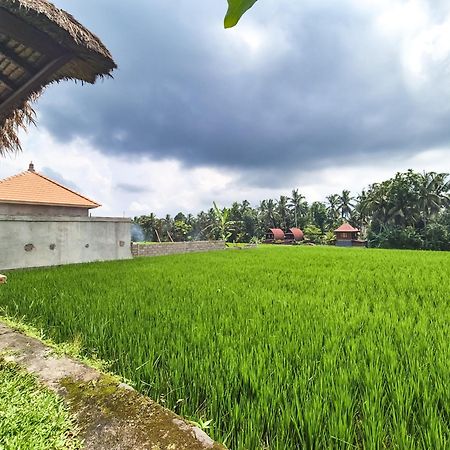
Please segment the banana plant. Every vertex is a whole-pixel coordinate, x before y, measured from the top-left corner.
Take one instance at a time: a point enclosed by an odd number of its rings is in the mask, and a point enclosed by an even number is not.
[[[210,230],[219,237],[223,241],[227,242],[232,235],[236,228],[239,222],[230,220],[230,209],[226,208],[220,209],[214,201],[213,206],[214,222],[206,227],[203,231]]]
[[[252,7],[257,0],[228,0],[228,10],[225,17],[224,22],[224,28],[230,28],[235,26],[246,11]]]

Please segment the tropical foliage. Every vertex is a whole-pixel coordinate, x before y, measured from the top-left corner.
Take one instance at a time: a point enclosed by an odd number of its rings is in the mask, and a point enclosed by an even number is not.
[[[450,205],[450,183],[448,174],[432,172],[417,173],[410,170],[405,173],[397,173],[395,177],[380,183],[373,184],[360,196],[357,211],[357,221],[363,226],[368,226],[368,238],[373,246],[385,247],[434,249],[449,250],[450,230],[446,221]]]
[[[139,225],[134,234],[134,240],[162,241],[179,240],[223,239],[233,242],[249,242],[256,239],[263,239],[268,228],[283,228],[298,227],[308,232],[305,236],[315,243],[333,243],[333,230],[346,221],[361,230],[363,238],[367,238],[371,247],[450,250],[450,182],[448,174],[432,172],[418,173],[410,170],[404,173],[398,173],[391,179],[371,185],[355,197],[347,190],[326,196],[325,201],[316,201],[309,204],[299,189],[294,189],[289,196],[282,195],[277,199],[263,199],[255,208],[246,200],[234,203],[228,208],[220,208],[214,203],[210,210],[201,212],[196,215],[179,213],[173,218],[169,215],[159,219],[153,213],[135,218],[135,224]]]

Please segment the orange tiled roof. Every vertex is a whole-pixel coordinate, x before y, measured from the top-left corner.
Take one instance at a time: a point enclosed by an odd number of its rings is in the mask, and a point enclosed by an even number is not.
[[[40,204],[41,205],[62,206],[88,208],[95,208],[101,205],[44,176],[32,170],[29,170],[0,181],[0,203]]]
[[[339,228],[334,231],[337,232],[359,232],[359,230],[358,229],[353,227],[349,224],[347,223],[343,223]]]

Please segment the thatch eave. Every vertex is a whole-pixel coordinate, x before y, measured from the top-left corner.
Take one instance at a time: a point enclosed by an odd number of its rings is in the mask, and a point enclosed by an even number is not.
[[[84,27],[69,14],[45,0],[0,0],[0,50],[3,60],[0,64],[4,71],[0,73],[0,155],[6,151],[14,151],[20,149],[20,143],[17,135],[19,128],[25,128],[34,121],[34,114],[31,103],[37,99],[45,86],[52,83],[71,79],[94,84],[99,77],[109,76],[116,66],[108,50],[97,37]]]
[[[108,75],[117,67],[110,53],[97,36],[92,33],[77,21],[73,16],[45,0],[0,0],[0,6],[23,21],[48,35],[57,43],[73,53],[73,59],[57,72],[53,81],[64,79],[78,79],[90,83],[94,83],[98,77]]]

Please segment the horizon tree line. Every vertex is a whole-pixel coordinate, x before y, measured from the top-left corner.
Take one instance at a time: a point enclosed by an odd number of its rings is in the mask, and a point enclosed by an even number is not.
[[[196,215],[179,213],[173,217],[167,215],[163,218],[159,218],[153,213],[134,218],[133,240],[146,241],[173,241],[223,239],[229,242],[252,242],[262,240],[269,228],[280,228],[286,230],[292,227],[297,227],[303,230],[307,239],[318,244],[333,243],[334,237],[333,231],[344,222],[348,222],[360,230],[363,238],[367,238],[369,245],[374,247],[419,248],[441,250],[450,250],[450,181],[448,173],[426,172],[420,173],[408,170],[380,183],[371,184],[359,194],[352,196],[350,190],[328,195],[325,200],[308,203],[304,195],[297,189],[292,190],[290,196],[282,195],[277,199],[262,199],[257,206],[252,206],[248,200],[233,202],[230,207],[219,208],[214,201],[210,210],[200,212]]]

